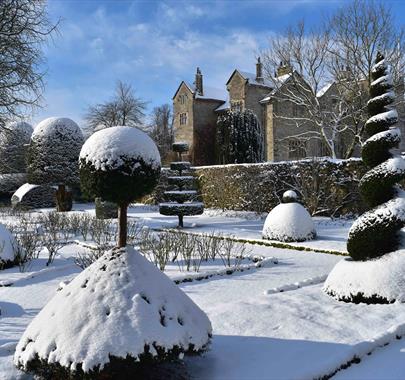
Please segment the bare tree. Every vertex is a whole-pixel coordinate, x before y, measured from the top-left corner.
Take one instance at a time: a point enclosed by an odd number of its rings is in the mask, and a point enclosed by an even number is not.
[[[367,117],[366,106],[372,63],[378,48],[382,49],[393,62],[395,77],[400,94],[403,90],[404,50],[404,31],[395,29],[392,14],[385,4],[368,1],[355,0],[339,10],[318,29],[307,31],[303,22],[294,27],[289,27],[284,35],[271,38],[269,49],[264,52],[265,69],[268,76],[273,78],[275,89],[273,98],[282,104],[289,103],[300,109],[299,115],[280,113],[274,115],[296,126],[297,133],[288,137],[306,141],[318,138],[332,157],[348,158],[352,156],[363,140],[365,121]],[[271,76],[281,61],[290,66],[294,71],[287,81]]]
[[[4,126],[7,121],[22,117],[25,111],[40,105],[44,84],[43,80],[45,72],[41,67],[44,61],[42,46],[57,29],[59,21],[53,24],[49,19],[45,0],[0,0],[0,125]]]
[[[165,159],[171,150],[171,147],[174,139],[173,120],[172,110],[170,104],[164,104],[153,108],[151,115],[151,121],[147,129],[148,134],[153,138],[157,145],[162,158]]]
[[[137,127],[141,126],[145,114],[144,113],[147,103],[140,98],[136,97],[133,89],[130,84],[118,81],[116,87],[114,97],[109,101],[89,107],[85,116],[87,123],[86,134],[90,134],[97,130],[107,128],[114,126],[126,126]]]

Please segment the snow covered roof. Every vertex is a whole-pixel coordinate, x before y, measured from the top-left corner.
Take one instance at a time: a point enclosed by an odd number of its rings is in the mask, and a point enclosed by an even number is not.
[[[272,82],[268,80],[264,79],[262,80],[264,81],[257,81],[256,74],[248,72],[235,69],[226,83],[226,85],[228,85],[235,73],[238,72],[243,78],[249,82],[249,84],[250,84],[258,86],[273,88],[274,86]]]
[[[177,90],[173,98],[175,98],[182,84],[184,84],[188,87],[192,94],[195,94],[195,98],[200,99],[220,100],[225,102],[226,97],[227,99],[228,94],[226,89],[224,88],[218,88],[204,85],[203,90],[203,95],[199,95],[196,91],[196,89],[195,85],[185,81],[182,81]]]
[[[230,109],[230,102],[228,97],[227,100],[221,105],[215,109],[215,112],[225,111]]]
[[[331,82],[329,83],[324,86],[317,92],[316,97],[318,97],[318,98],[323,96],[332,86],[335,82]]]
[[[260,103],[263,103],[268,102],[275,93],[292,77],[292,73],[288,73],[274,78],[273,77],[274,85],[271,87],[274,87],[261,101],[260,99]]]

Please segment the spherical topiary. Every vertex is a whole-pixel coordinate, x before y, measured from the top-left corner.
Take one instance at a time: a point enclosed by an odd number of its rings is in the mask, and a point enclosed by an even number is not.
[[[399,242],[399,237],[398,233],[405,223],[405,202],[400,189],[396,184],[405,178],[405,162],[402,157],[394,155],[393,148],[398,148],[400,140],[400,131],[395,125],[398,120],[397,111],[391,106],[395,100],[392,78],[383,56],[379,52],[372,70],[372,77],[373,81],[370,86],[370,94],[371,98],[368,103],[368,111],[370,116],[365,125],[366,132],[371,137],[363,144],[362,155],[363,162],[371,169],[363,177],[360,182],[359,189],[364,199],[371,209],[358,218],[350,229],[347,246],[350,256],[355,260],[365,260],[381,256],[398,248]]]
[[[78,159],[81,147],[83,143],[83,135],[81,130],[77,124],[72,120],[67,118],[51,117],[40,122],[36,127],[32,135],[28,153],[28,163],[27,170],[29,183],[41,185],[58,185],[58,191],[56,194],[58,211],[69,211],[72,204],[71,193],[65,191],[65,185],[71,186],[79,183],[78,168]]]
[[[80,154],[80,177],[82,189],[86,194],[95,197],[100,197],[104,200],[119,204],[119,213],[121,233],[118,246],[126,246],[126,211],[129,203],[151,192],[157,183],[160,174],[161,164],[159,152],[153,140],[145,133],[134,127],[117,126],[98,131],[91,136],[82,147]]]
[[[33,130],[31,125],[25,122],[13,122],[0,129],[0,174],[21,173],[26,173],[26,161],[27,149]]]

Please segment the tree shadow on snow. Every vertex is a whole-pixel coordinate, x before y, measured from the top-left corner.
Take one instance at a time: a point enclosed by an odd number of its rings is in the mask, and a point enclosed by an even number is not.
[[[219,380],[227,379],[238,380],[276,380],[313,379],[332,374],[342,365],[351,361],[355,354],[354,346],[330,342],[319,342],[307,340],[299,340],[249,336],[234,336],[214,335],[211,345],[210,350],[200,357],[189,357],[185,360],[192,380],[202,379]]]

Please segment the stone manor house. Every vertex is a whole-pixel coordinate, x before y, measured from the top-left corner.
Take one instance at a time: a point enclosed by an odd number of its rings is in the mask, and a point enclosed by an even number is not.
[[[289,102],[281,102],[277,100],[276,91],[283,91],[284,87],[289,86],[290,79],[294,72],[288,64],[280,64],[272,81],[265,80],[262,73],[262,64],[259,58],[256,64],[256,74],[235,69],[226,83],[226,89],[221,89],[204,86],[202,72],[198,67],[193,85],[182,80],[173,97],[173,109],[175,140],[188,142],[191,148],[189,158],[194,165],[210,165],[215,164],[215,143],[216,123],[219,115],[229,110],[240,111],[248,108],[255,113],[264,131],[264,143],[265,161],[295,160],[307,157],[317,157],[330,155],[320,139],[301,139],[296,136],[300,133],[313,131],[313,125],[301,125],[298,132],[293,118],[303,116],[304,110]],[[333,85],[329,84],[317,94],[321,101],[333,103]],[[402,104],[398,109],[400,116],[400,128],[404,130],[404,122],[405,108]],[[345,150],[345,142],[343,137],[339,142],[341,151]],[[359,155],[358,149],[354,155]],[[401,143],[405,144],[405,138]]]

